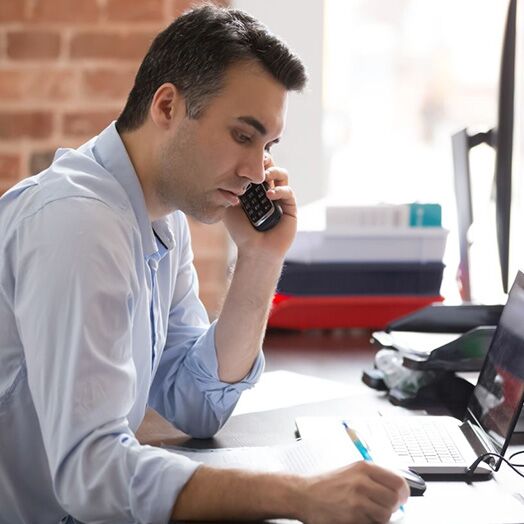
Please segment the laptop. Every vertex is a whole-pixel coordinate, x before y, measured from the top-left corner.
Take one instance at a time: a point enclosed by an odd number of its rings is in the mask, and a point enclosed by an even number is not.
[[[345,431],[342,422],[346,422],[367,446],[373,460],[378,463],[395,467],[408,467],[421,475],[464,475],[467,469],[477,458],[486,453],[504,455],[520,414],[524,398],[524,274],[519,271],[513,284],[472,395],[463,422],[448,416],[427,416],[423,415],[354,417],[349,412],[340,417],[301,417],[296,419],[297,430],[302,438],[320,438]],[[477,476],[489,476],[500,468],[501,460],[496,457],[487,457],[473,473]]]

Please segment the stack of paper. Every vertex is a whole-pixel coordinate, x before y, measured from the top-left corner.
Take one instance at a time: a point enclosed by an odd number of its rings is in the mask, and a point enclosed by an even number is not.
[[[413,204],[348,207],[328,207],[326,211],[325,229],[300,230],[288,252],[269,319],[269,326],[294,329],[351,327],[382,328],[394,319],[442,299],[440,292],[444,268],[443,259],[448,231],[441,227],[441,209],[439,204]],[[319,224],[309,224],[313,228]]]
[[[207,465],[219,468],[239,468],[252,471],[271,472],[285,472],[308,476],[324,473],[350,464],[363,459],[358,451],[345,434],[341,433],[340,438],[336,437],[319,440],[301,440],[291,444],[273,446],[226,448],[200,450],[177,447],[166,447],[171,451]]]
[[[376,227],[348,228],[344,232],[328,230],[320,231],[298,231],[294,241],[286,256],[287,261],[308,263],[319,262],[410,262],[418,263],[441,262],[444,254],[448,230],[441,228],[417,227],[398,227],[394,228],[379,226]]]

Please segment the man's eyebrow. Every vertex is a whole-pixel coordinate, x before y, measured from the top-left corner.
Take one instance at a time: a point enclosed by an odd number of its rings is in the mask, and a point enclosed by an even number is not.
[[[251,126],[257,130],[263,136],[267,134],[267,131],[265,127],[260,121],[253,117],[249,116],[241,116],[236,119],[247,124]]]

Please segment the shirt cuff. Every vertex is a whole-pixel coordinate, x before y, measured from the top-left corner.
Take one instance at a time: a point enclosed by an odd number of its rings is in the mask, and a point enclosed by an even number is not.
[[[227,417],[232,412],[242,392],[253,387],[260,377],[265,367],[265,358],[261,349],[249,373],[240,381],[232,384],[221,381],[218,376],[218,363],[215,342],[216,321],[214,321],[204,335],[202,335],[192,347],[184,364],[193,377],[200,391],[204,394],[220,420],[227,412]]]
[[[150,522],[166,524],[171,521],[172,512],[178,496],[195,471],[200,467],[201,463],[189,459],[185,457],[163,449],[140,445],[137,443],[133,445],[145,448],[140,455],[138,474],[133,476],[129,486],[130,492],[131,511],[137,522]]]

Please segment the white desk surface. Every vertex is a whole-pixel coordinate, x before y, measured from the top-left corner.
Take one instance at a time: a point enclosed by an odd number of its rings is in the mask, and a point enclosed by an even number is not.
[[[384,413],[395,413],[412,414],[409,410],[392,406],[383,395],[368,388],[362,384],[351,386],[331,381],[285,371],[275,371],[264,375],[259,383],[245,394],[235,410],[234,415],[214,439],[203,441],[190,440],[155,413],[149,413],[137,434],[143,443],[186,445],[194,447],[195,442],[201,447],[224,447],[267,445],[294,441],[294,420],[296,416],[311,415],[347,415],[348,409],[356,414],[375,410]],[[503,465],[500,471],[489,481],[476,482],[470,485],[463,481],[428,481],[426,493],[421,497],[411,497],[406,505],[404,516],[400,522],[408,524],[453,524],[524,523],[524,479]],[[524,444],[511,446],[512,451],[524,449]],[[282,520],[270,522],[292,522]]]

